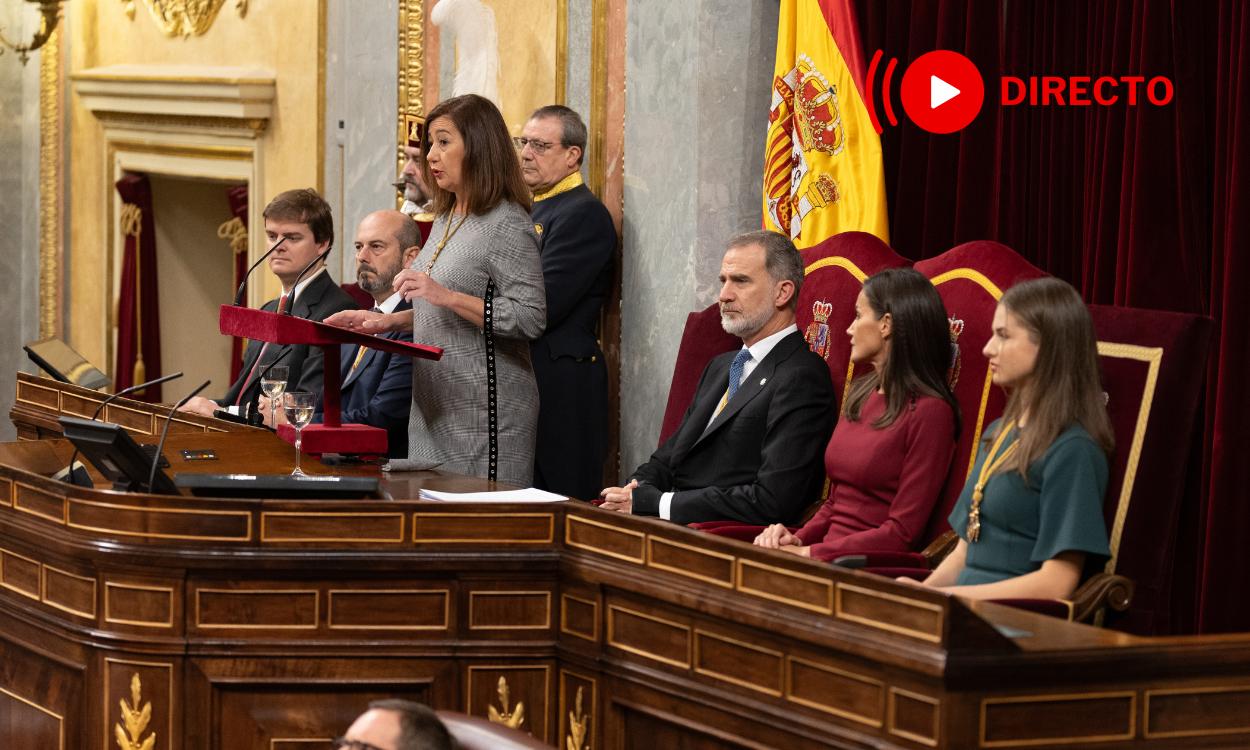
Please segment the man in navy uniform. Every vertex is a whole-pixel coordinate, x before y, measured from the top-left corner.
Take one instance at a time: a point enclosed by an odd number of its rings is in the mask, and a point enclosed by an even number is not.
[[[587,140],[587,128],[577,113],[567,107],[552,105],[535,110],[517,139],[523,178],[534,194],[532,216],[539,236],[547,302],[547,328],[545,334],[531,344],[531,352],[540,398],[534,481],[539,488],[583,499],[595,498],[602,486],[603,466],[607,448],[608,422],[607,367],[595,333],[602,310],[609,295],[617,240],[614,223],[607,209],[583,183],[580,171]]]

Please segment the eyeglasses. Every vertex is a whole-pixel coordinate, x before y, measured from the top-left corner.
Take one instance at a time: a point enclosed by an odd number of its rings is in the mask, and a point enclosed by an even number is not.
[[[344,737],[339,737],[333,741],[332,748],[335,750],[383,750],[383,749],[371,744],[354,740],[347,739]]]
[[[512,140],[518,152],[523,151],[527,145],[530,147],[535,155],[541,156],[549,149],[559,144],[532,139],[524,137],[514,137]]]

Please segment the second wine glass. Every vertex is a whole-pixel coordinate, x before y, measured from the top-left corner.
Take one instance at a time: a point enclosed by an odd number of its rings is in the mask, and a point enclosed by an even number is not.
[[[292,476],[307,476],[301,467],[302,429],[312,421],[315,406],[313,393],[296,391],[297,392],[286,392],[283,396],[284,411],[287,421],[295,430],[296,466],[292,472]]]

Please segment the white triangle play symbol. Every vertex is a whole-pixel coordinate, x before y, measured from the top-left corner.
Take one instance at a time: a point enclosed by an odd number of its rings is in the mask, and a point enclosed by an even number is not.
[[[930,75],[930,108],[935,109],[950,100],[959,95],[961,91],[935,75]]]

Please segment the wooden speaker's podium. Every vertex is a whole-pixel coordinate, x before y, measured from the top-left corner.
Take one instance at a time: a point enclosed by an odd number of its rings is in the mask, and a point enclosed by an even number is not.
[[[282,345],[307,345],[320,347],[324,355],[323,422],[304,427],[302,437],[303,450],[311,454],[346,453],[387,455],[387,434],[385,429],[359,424],[341,424],[340,376],[340,345],[356,345],[398,355],[437,360],[443,355],[440,347],[398,341],[352,331],[289,315],[231,305],[222,305],[219,314],[219,330],[223,334]],[[278,435],[290,443],[294,443],[295,431],[289,424],[278,427]]]

